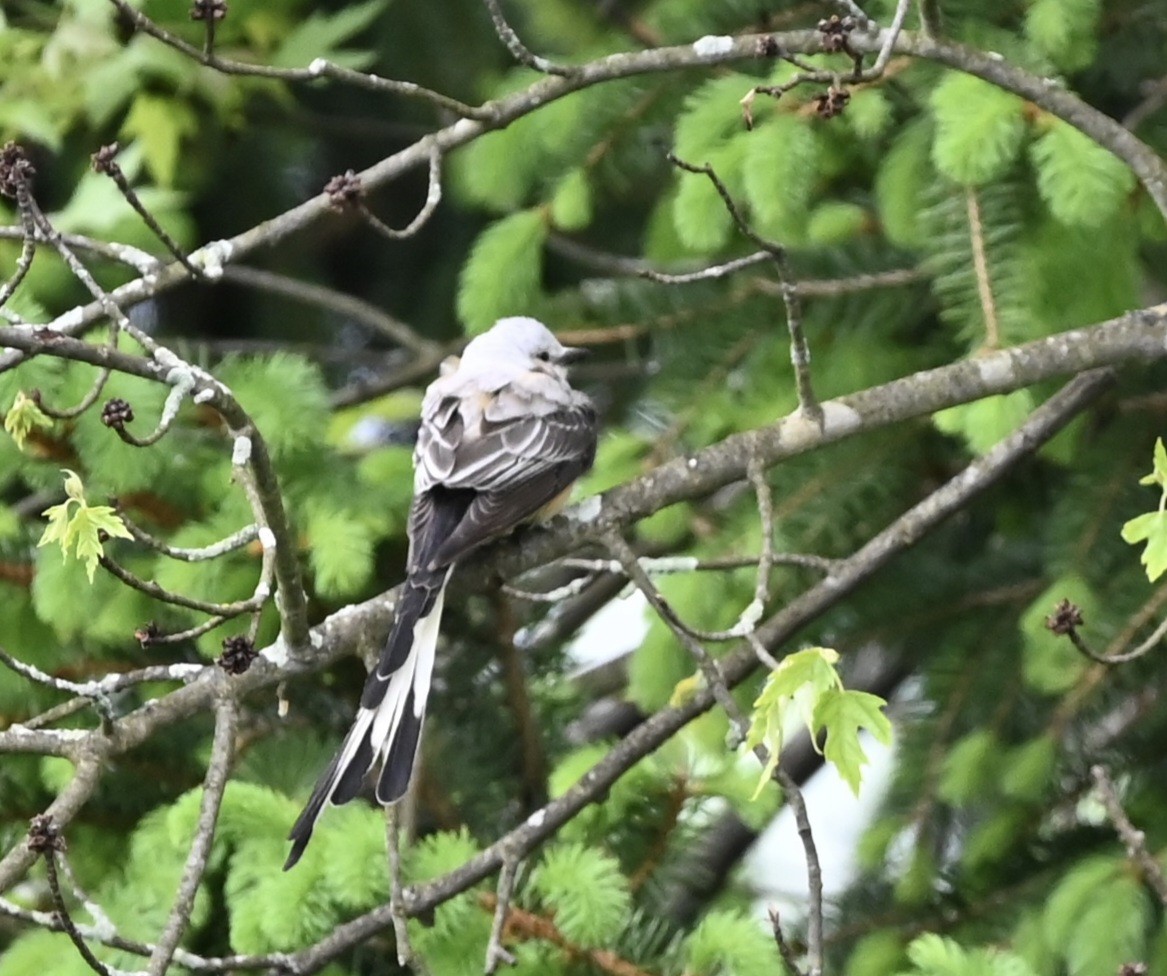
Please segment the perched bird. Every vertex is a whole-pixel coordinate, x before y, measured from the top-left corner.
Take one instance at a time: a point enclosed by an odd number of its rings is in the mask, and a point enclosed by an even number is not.
[[[575,480],[593,464],[597,437],[596,414],[590,399],[570,386],[565,367],[585,351],[564,346],[539,321],[524,316],[500,319],[490,330],[469,341],[460,359],[448,359],[425,395],[415,457],[414,495],[408,529],[410,541],[406,577],[397,601],[394,624],[374,670],[368,676],[356,718],[341,747],[322,774],[306,806],[289,833],[292,847],[284,869],[298,862],[326,803],[342,804],[356,797],[369,771],[379,766],[375,794],[381,804],[392,804],[404,795],[411,779],[430,686],[445,588],[456,563],[472,549],[530,520],[551,516],[565,503]]]

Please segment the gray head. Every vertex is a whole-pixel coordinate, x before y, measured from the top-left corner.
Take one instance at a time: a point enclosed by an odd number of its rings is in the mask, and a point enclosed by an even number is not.
[[[495,365],[506,365],[528,370],[548,372],[556,366],[561,374],[561,367],[582,357],[586,350],[564,346],[540,321],[529,317],[507,317],[499,320],[486,332],[476,337],[466,346],[461,358],[461,367],[465,370],[476,370]]]

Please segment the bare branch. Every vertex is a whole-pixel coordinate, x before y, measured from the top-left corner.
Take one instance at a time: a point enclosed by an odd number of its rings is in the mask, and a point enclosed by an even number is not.
[[[513,57],[522,64],[542,73],[567,77],[571,77],[575,69],[557,65],[547,59],[533,54],[523,43],[514,30],[505,19],[499,0],[484,0],[496,32]]]
[[[188,924],[195,897],[209,857],[233,753],[238,706],[229,687],[229,678],[223,677],[208,768],[203,787],[203,795],[193,843],[189,851],[174,903],[162,934],[151,955],[148,968],[149,976],[165,976],[177,947]]]
[[[1126,848],[1128,856],[1134,863],[1161,903],[1167,907],[1167,879],[1160,864],[1147,848],[1145,834],[1132,824],[1121,803],[1117,789],[1106,768],[1101,765],[1094,765],[1090,771],[1108,815],[1116,831]]]
[[[514,889],[518,864],[517,858],[505,857],[500,871],[492,925],[486,953],[484,971],[489,976],[495,973],[500,963],[513,966],[517,960],[502,944],[502,935]]]

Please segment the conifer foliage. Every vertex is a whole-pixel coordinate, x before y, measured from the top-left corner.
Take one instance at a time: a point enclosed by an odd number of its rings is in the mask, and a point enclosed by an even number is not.
[[[265,972],[367,976],[404,972],[635,976],[1105,976],[1167,972],[1167,803],[1161,743],[1167,730],[1167,451],[1163,448],[1167,346],[1167,12],[1140,0],[823,0],[366,0],[24,0],[0,6],[0,863],[0,975]],[[299,865],[284,873],[287,831],[347,725],[388,624],[408,545],[412,444],[424,387],[472,337],[512,314],[533,315],[594,356],[573,374],[603,417],[598,459],[566,517],[491,544],[453,579],[416,783],[391,814],[364,800],[326,811]],[[812,777],[860,795],[868,812],[854,851],[825,827],[824,805],[803,798]],[[805,862],[806,887],[745,853],[776,822]],[[579,659],[597,645],[616,657],[591,671]]]

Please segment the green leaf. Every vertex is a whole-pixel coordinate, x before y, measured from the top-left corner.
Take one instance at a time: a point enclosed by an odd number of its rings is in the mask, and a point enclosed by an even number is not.
[[[556,227],[565,230],[581,230],[591,223],[593,212],[592,194],[591,187],[587,174],[581,167],[570,171],[561,179],[555,190],[551,204],[551,218]]]
[[[156,182],[164,186],[174,185],[184,138],[196,134],[199,126],[197,115],[186,102],[176,98],[141,92],[136,96],[122,127],[123,136],[139,141],[144,150],[146,163]]]
[[[568,939],[586,946],[610,945],[619,936],[627,922],[631,904],[628,882],[614,857],[576,842],[551,846],[531,883],[554,913],[556,925]]]
[[[829,648],[815,647],[796,652],[786,657],[769,673],[762,691],[754,703],[750,725],[743,748],[751,750],[761,745],[767,749],[768,757],[754,794],[755,799],[773,775],[791,722],[797,717],[807,728],[813,740],[816,732],[816,708],[827,691],[841,689],[841,681],[835,668],[839,653]]]
[[[331,14],[318,11],[305,18],[285,39],[272,58],[273,66],[289,68],[306,67],[315,58],[325,58],[342,63],[349,67],[362,67],[371,62],[372,56],[361,53],[340,51],[342,44],[368,27],[385,8],[387,0],[366,0],[366,2],[348,5]]]
[[[826,760],[834,764],[854,793],[858,794],[862,767],[868,760],[860,743],[859,732],[866,729],[880,743],[890,744],[892,732],[891,723],[883,712],[886,703],[882,698],[866,692],[833,688],[824,694],[815,710],[815,724],[827,730],[822,753]]]
[[[986,183],[1003,174],[1016,158],[1025,132],[1025,104],[1023,100],[971,75],[951,74],[935,90],[930,99],[936,125],[932,156],[938,170],[958,183],[975,185]]]
[[[104,554],[101,532],[111,537],[133,538],[113,508],[106,506],[91,506],[85,501],[83,485],[75,472],[65,470],[66,477],[64,485],[67,497],[64,502],[46,509],[43,513],[49,520],[37,547],[55,544],[59,545],[64,559],[68,559],[72,548],[74,557],[85,563],[88,580],[92,583],[99,557]]]
[[[490,225],[480,234],[460,275],[457,303],[458,315],[470,335],[487,330],[500,316],[530,314],[532,304],[538,299],[541,287],[543,246],[548,228],[544,215],[538,208],[517,212]]]
[[[923,122],[916,122],[905,127],[882,158],[875,180],[875,199],[884,232],[890,241],[900,247],[915,248],[924,244],[925,233],[921,223],[921,214],[925,207],[923,190],[935,177],[929,151],[932,139],[931,127]]]
[[[673,205],[673,223],[679,239],[689,250],[700,253],[714,253],[726,245],[733,229],[732,217],[713,182],[705,174],[683,172],[678,175],[680,183]],[[712,167],[727,188],[736,180],[737,166],[743,156],[739,145],[708,152],[705,160]]]
[[[35,400],[22,391],[18,392],[12,405],[5,415],[4,428],[12,437],[19,449],[23,451],[27,440],[32,431],[38,429],[51,429],[53,422],[43,411]]]
[[[1097,227],[1118,211],[1134,188],[1136,178],[1127,165],[1076,128],[1060,120],[1049,121],[1049,130],[1032,144],[1031,154],[1037,173],[1038,190],[1054,217],[1063,223],[1088,227]]]

